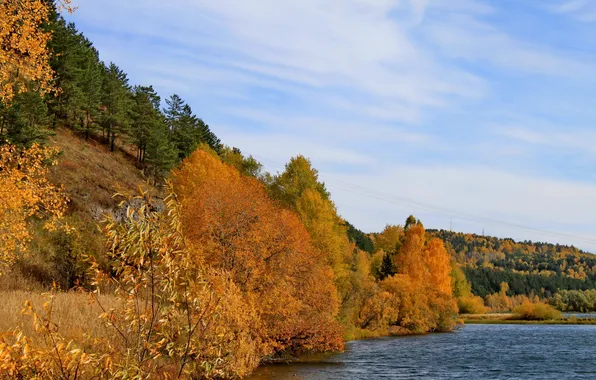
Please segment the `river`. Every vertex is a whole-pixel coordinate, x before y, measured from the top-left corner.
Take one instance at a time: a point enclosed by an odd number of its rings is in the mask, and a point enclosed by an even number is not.
[[[250,380],[279,379],[436,379],[596,379],[596,326],[552,325],[467,325],[453,333],[435,334],[419,336],[382,338],[349,342],[344,353],[324,355],[299,363],[269,365],[258,369]]]

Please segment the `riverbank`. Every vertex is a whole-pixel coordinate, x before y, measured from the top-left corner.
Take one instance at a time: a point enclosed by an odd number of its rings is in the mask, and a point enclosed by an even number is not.
[[[563,317],[559,319],[547,320],[529,320],[517,319],[515,315],[510,313],[493,313],[489,314],[474,314],[460,315],[465,324],[520,324],[553,325],[596,325],[596,318],[578,318],[574,316]]]

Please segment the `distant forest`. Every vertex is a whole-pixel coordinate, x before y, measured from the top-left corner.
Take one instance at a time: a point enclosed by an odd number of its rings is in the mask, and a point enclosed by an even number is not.
[[[560,290],[580,290],[593,289],[596,285],[596,256],[572,246],[529,241],[517,242],[509,238],[500,238],[440,230],[428,230],[429,234],[444,241],[447,249],[452,257],[461,265],[472,286],[473,293],[483,297],[489,294],[498,292],[502,281],[509,283],[509,295],[532,294],[549,296]]]

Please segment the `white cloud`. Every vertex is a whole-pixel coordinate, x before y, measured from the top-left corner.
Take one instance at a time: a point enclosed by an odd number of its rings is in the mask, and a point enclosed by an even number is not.
[[[524,41],[515,39],[499,29],[468,14],[454,14],[435,21],[428,29],[428,35],[446,55],[454,59],[461,59],[474,62],[485,62],[492,65],[535,75],[552,75],[577,78],[582,77],[594,70],[594,66],[573,58],[564,53],[545,46],[541,46],[537,41]]]
[[[310,158],[316,168],[331,165],[340,165],[357,166],[364,165],[368,167],[375,163],[375,159],[370,156],[347,149],[331,147],[322,142],[316,141],[310,138],[299,137],[295,135],[278,133],[240,132],[232,128],[223,128],[221,135],[230,145],[239,147],[244,153],[252,155],[259,160],[268,165],[269,170],[276,171],[283,168],[283,164],[291,158],[300,154]]]
[[[568,15],[577,19],[584,22],[592,22],[596,21],[596,1],[592,0],[566,0],[564,1],[558,1],[555,5],[551,7],[551,10],[556,13]]]
[[[511,139],[520,141],[531,144],[549,146],[573,151],[577,153],[592,155],[596,155],[596,132],[592,131],[568,128],[565,131],[555,130],[551,127],[545,127],[540,130],[530,129],[526,127],[511,126],[496,128],[496,133]]]

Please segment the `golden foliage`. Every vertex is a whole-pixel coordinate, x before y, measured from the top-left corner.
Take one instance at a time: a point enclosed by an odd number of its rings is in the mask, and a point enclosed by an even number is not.
[[[234,168],[221,162],[218,158],[199,150],[186,159],[178,170],[173,173],[173,183],[181,202],[184,231],[192,247],[197,247],[197,259],[229,276],[242,292],[246,309],[255,311],[258,318],[252,322],[252,329],[263,342],[263,354],[309,350],[334,350],[342,347],[341,336],[335,317],[338,311],[338,301],[333,281],[333,275],[324,253],[315,249],[305,228],[294,213],[281,207],[270,200],[262,183],[253,178],[243,176]]]
[[[437,291],[450,296],[452,293],[452,286],[451,271],[450,258],[442,241],[437,238],[433,238],[427,245],[425,256],[431,283]]]
[[[505,282],[500,283],[500,289],[499,293],[490,294],[485,298],[486,304],[492,312],[504,312],[512,310],[513,306],[511,298],[506,294],[509,289],[509,285]]]
[[[58,227],[57,221],[63,216],[67,203],[62,187],[54,185],[48,181],[49,166],[56,165],[57,150],[53,148],[46,148],[36,145],[24,150],[20,150],[16,147],[11,145],[2,145],[0,149],[0,264],[12,264],[19,253],[23,253],[31,239],[28,224],[28,219],[34,216],[47,219],[46,228],[51,230]]]
[[[421,333],[429,331],[448,331],[454,328],[457,314],[457,306],[452,294],[452,284],[450,258],[441,240],[433,239],[427,242],[425,238],[425,230],[421,223],[411,216],[398,245],[399,249],[394,259],[398,274],[384,279],[380,285],[382,289],[392,295],[398,317],[391,323],[416,333]]]
[[[457,301],[459,312],[463,314],[485,314],[487,311],[487,309],[482,298],[483,297],[475,296],[470,294],[470,295],[459,297]]]
[[[102,273],[95,265],[93,269],[96,275],[96,291],[90,294],[103,313],[98,316],[114,332],[110,335],[76,340],[64,338],[58,331],[59,326],[53,321],[53,298],[44,305],[45,314],[38,314],[29,303],[24,311],[32,316],[38,339],[34,342],[18,331],[7,334],[0,343],[0,375],[22,378],[37,378],[88,379],[93,378],[122,379],[179,378],[231,378],[245,375],[258,365],[261,351],[252,331],[255,317],[250,310],[244,307],[242,294],[223,272],[206,268],[200,259],[201,255],[189,249],[183,236],[179,216],[179,205],[169,196],[165,212],[154,211],[150,199],[140,198],[129,202],[126,221],[121,224],[110,218],[104,227],[108,238],[112,274]],[[105,303],[106,298],[99,295],[99,289],[114,289],[109,305]]]
[[[346,260],[346,248],[349,244],[345,229],[340,223],[335,208],[331,202],[322,198],[320,192],[309,188],[304,191],[298,199],[297,208],[298,214],[306,229],[309,233],[313,243],[318,250],[325,253],[329,264],[338,272]]]
[[[395,225],[386,225],[383,231],[375,236],[375,244],[376,248],[392,253],[396,252],[399,248],[400,243],[403,237],[404,233],[403,227]]]
[[[6,333],[0,336],[0,376],[5,378],[26,379],[107,379],[111,378],[111,357],[107,354],[90,353],[72,340],[65,339],[58,332],[59,326],[52,321],[54,310],[54,294],[48,294],[49,300],[43,304],[43,313],[39,313],[28,300],[22,313],[32,317],[35,332],[42,337],[42,342],[37,344],[27,337],[18,329],[11,333]],[[99,340],[86,337],[84,342],[88,347],[103,344]]]
[[[514,319],[531,320],[551,320],[560,319],[562,314],[556,309],[550,305],[544,303],[527,301],[513,309]]]
[[[0,4],[0,101],[9,103],[16,94],[27,90],[27,84],[34,81],[37,85],[36,91],[42,94],[54,89],[52,84],[53,72],[49,64],[50,53],[47,48],[47,44],[51,37],[51,33],[43,29],[43,25],[48,21],[50,7],[49,2],[38,0],[2,0]],[[59,5],[69,11],[74,11],[70,0],[60,0]]]

